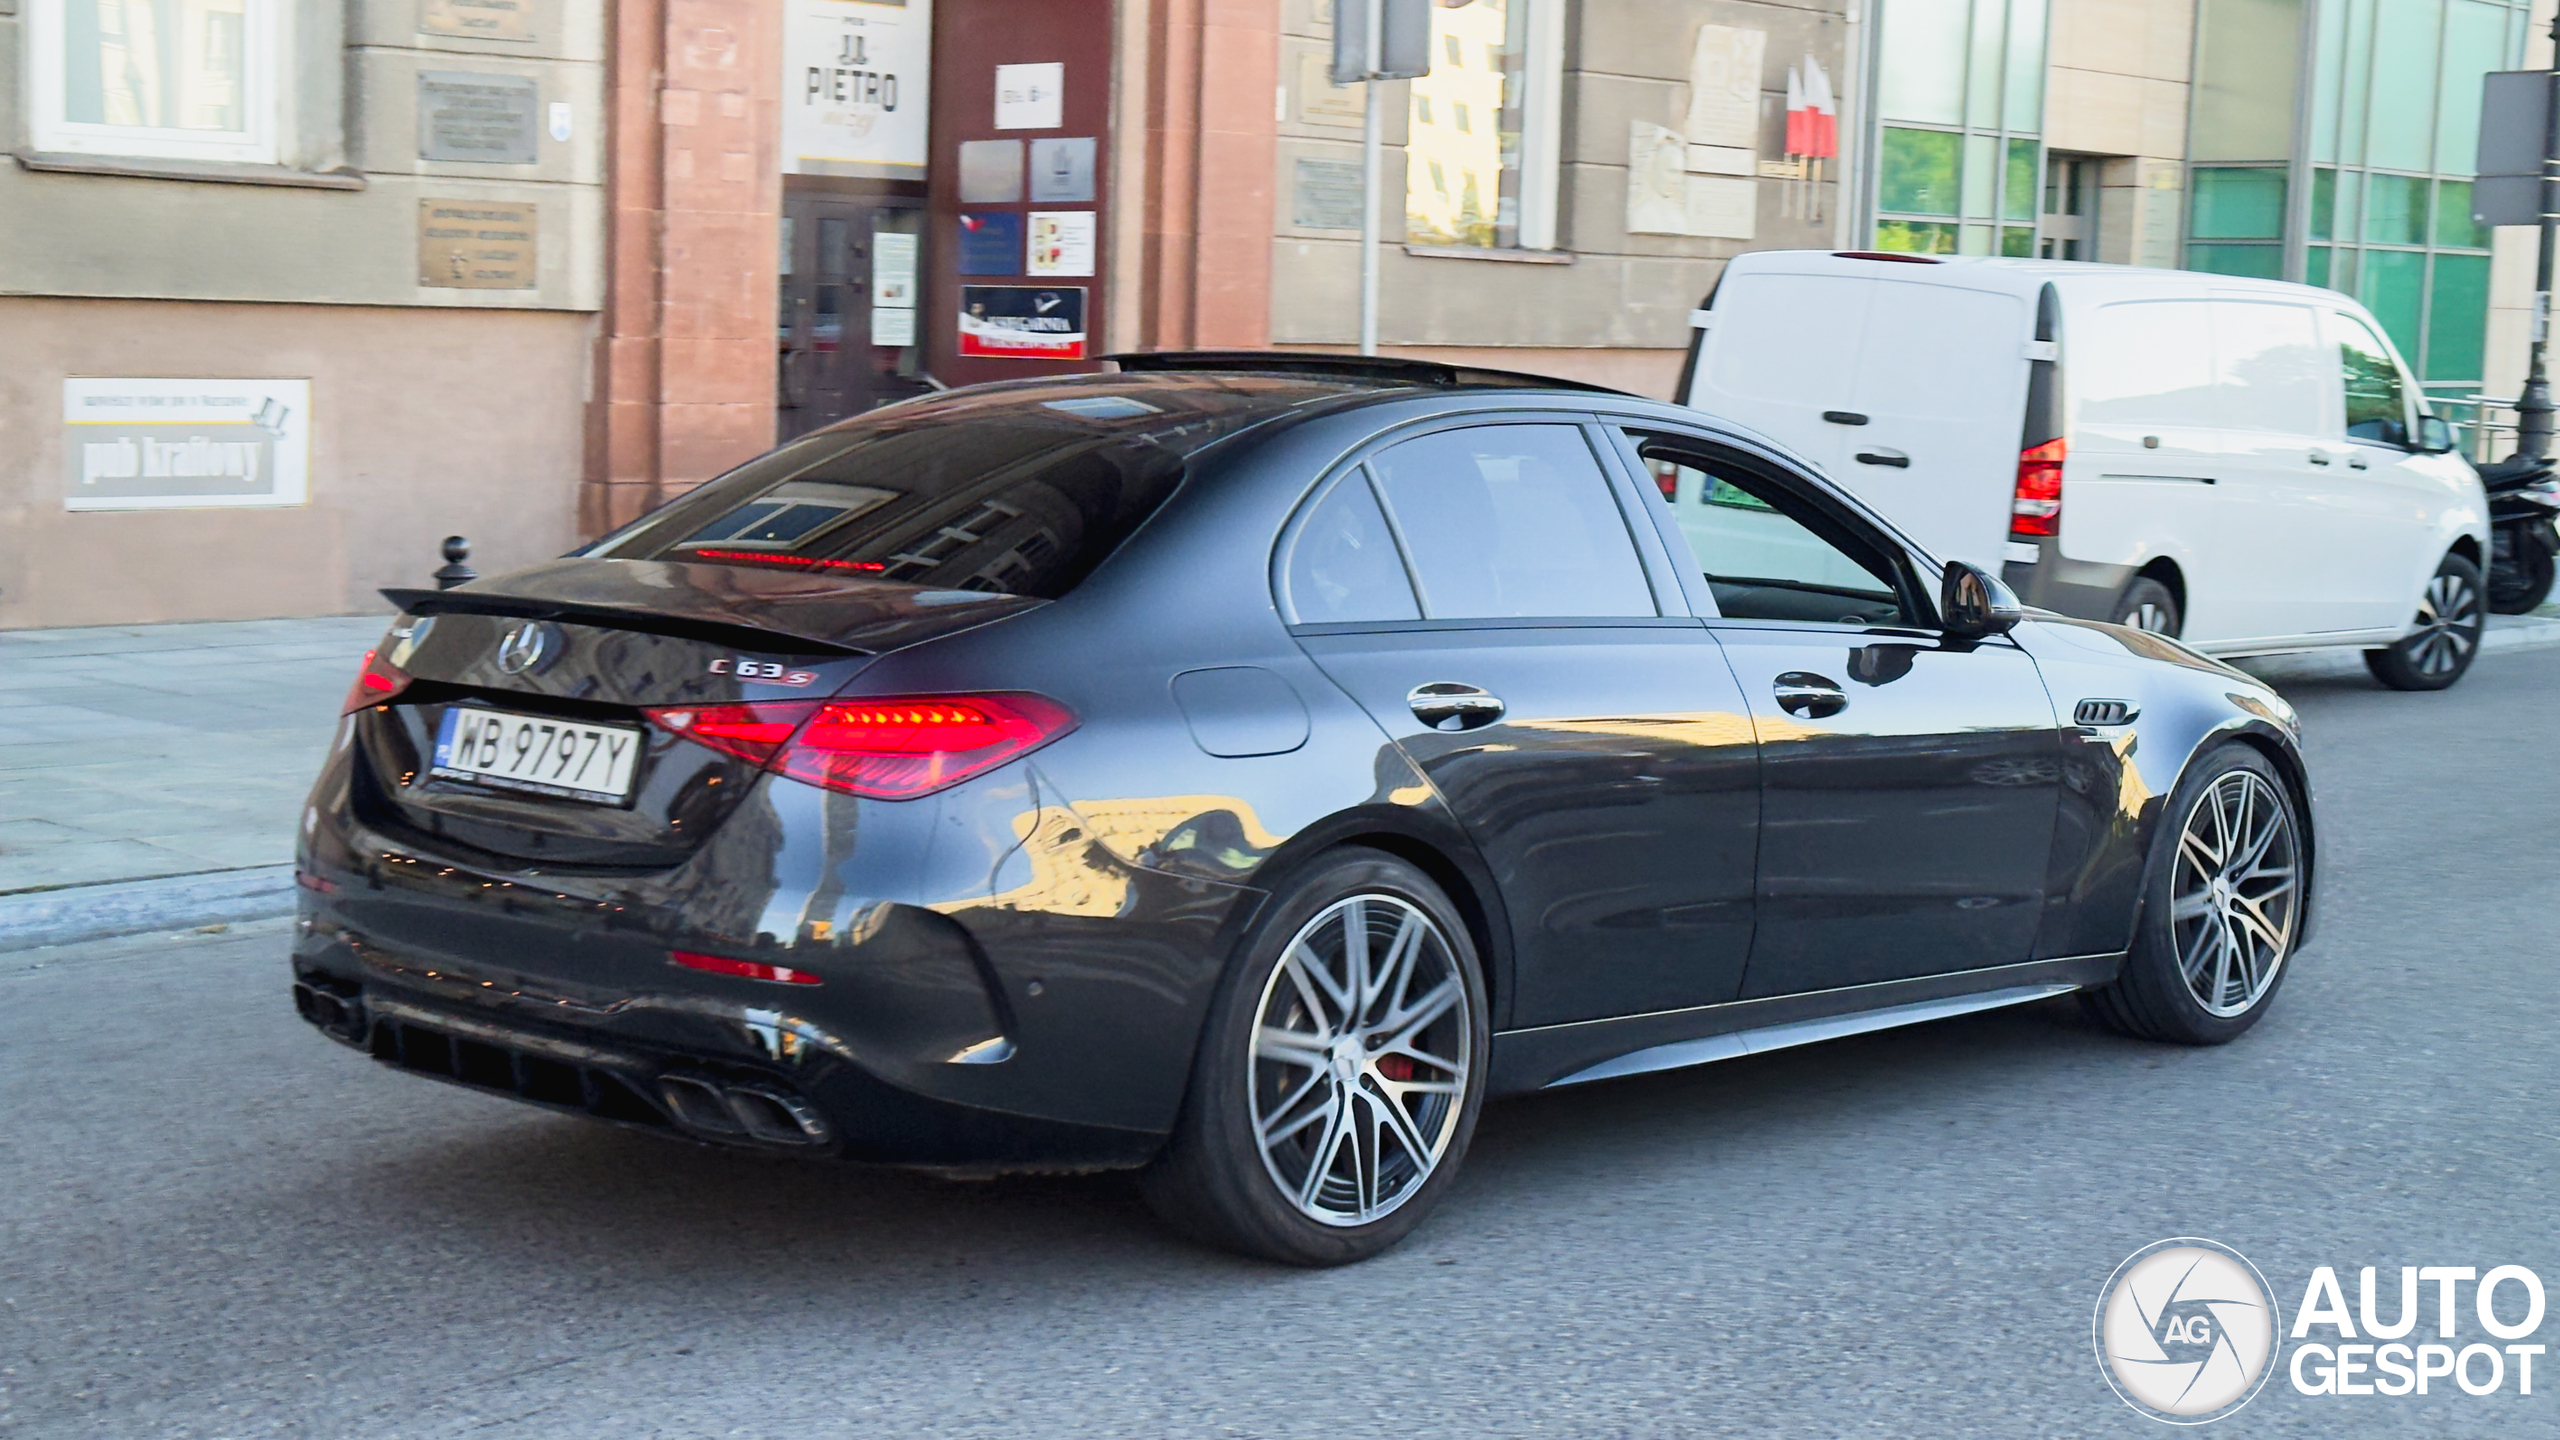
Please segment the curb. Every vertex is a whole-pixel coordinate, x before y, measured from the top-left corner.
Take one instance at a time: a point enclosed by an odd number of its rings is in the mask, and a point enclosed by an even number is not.
[[[139,880],[72,886],[0,896],[0,952],[218,923],[233,923],[291,914],[296,907],[292,865],[284,864]]]

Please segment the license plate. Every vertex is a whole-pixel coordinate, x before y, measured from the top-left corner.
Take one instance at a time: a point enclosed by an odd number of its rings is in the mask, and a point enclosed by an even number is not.
[[[628,803],[643,737],[639,730],[468,706],[452,706],[443,714],[429,773],[498,787],[585,801],[617,804]]]

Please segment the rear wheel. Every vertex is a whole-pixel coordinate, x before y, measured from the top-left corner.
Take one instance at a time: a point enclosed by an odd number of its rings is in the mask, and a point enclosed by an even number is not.
[[[1377,851],[1346,849],[1318,861],[1284,890],[1242,946],[1213,1005],[1183,1113],[1164,1153],[1141,1178],[1150,1203],[1169,1221],[1212,1244],[1257,1258],[1312,1267],[1360,1261],[1389,1247],[1418,1225],[1447,1187],[1468,1145],[1482,1099],[1489,1041],[1484,986],[1469,934],[1440,888],[1413,866]]]
[[[2112,623],[2174,638],[2181,633],[2182,616],[2176,596],[2168,587],[2156,580],[2144,576],[2134,581],[2119,598]]]
[[[2152,867],[2131,952],[2116,981],[2085,996],[2091,1012],[2113,1028],[2142,1038],[2191,1044],[2225,1044],[2255,1024],[2272,1000],[2299,932],[2306,887],[2298,815],[2289,789],[2266,756],[2248,745],[2230,742],[2201,758],[2175,792],[2156,846],[2171,847]]]
[[[2487,619],[2480,570],[2460,553],[2447,553],[2422,595],[2412,631],[2391,647],[2365,651],[2366,664],[2376,679],[2389,688],[2407,691],[2432,691],[2450,687],[2466,673],[2477,653]]]

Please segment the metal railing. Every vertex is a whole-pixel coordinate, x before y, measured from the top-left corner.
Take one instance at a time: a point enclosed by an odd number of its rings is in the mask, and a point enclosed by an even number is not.
[[[2492,419],[2493,412],[2505,412],[2511,417],[2519,402],[2518,398],[2489,396],[2476,393],[2464,396],[2427,395],[2429,406],[2439,412],[2467,409],[2472,417],[2467,421],[2449,413],[2444,416],[2466,435],[2465,449],[2475,464],[2485,464],[2500,454],[2513,451],[2512,439],[2519,427],[2514,419]]]

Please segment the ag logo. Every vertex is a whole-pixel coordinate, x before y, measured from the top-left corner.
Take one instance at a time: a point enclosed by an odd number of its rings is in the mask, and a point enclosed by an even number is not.
[[[2235,1251],[2210,1240],[2177,1237],[2144,1248],[2120,1265],[2101,1294],[2095,1320],[2095,1342],[2101,1368],[2121,1398],[2146,1416],[2173,1424],[2200,1424],[2233,1413],[2251,1400],[2271,1369],[2279,1317],[2265,1281],[2253,1265]]]
[[[556,627],[547,622],[530,620],[519,622],[508,630],[498,646],[496,656],[498,667],[507,674],[518,675],[541,669],[556,657],[561,648]]]

